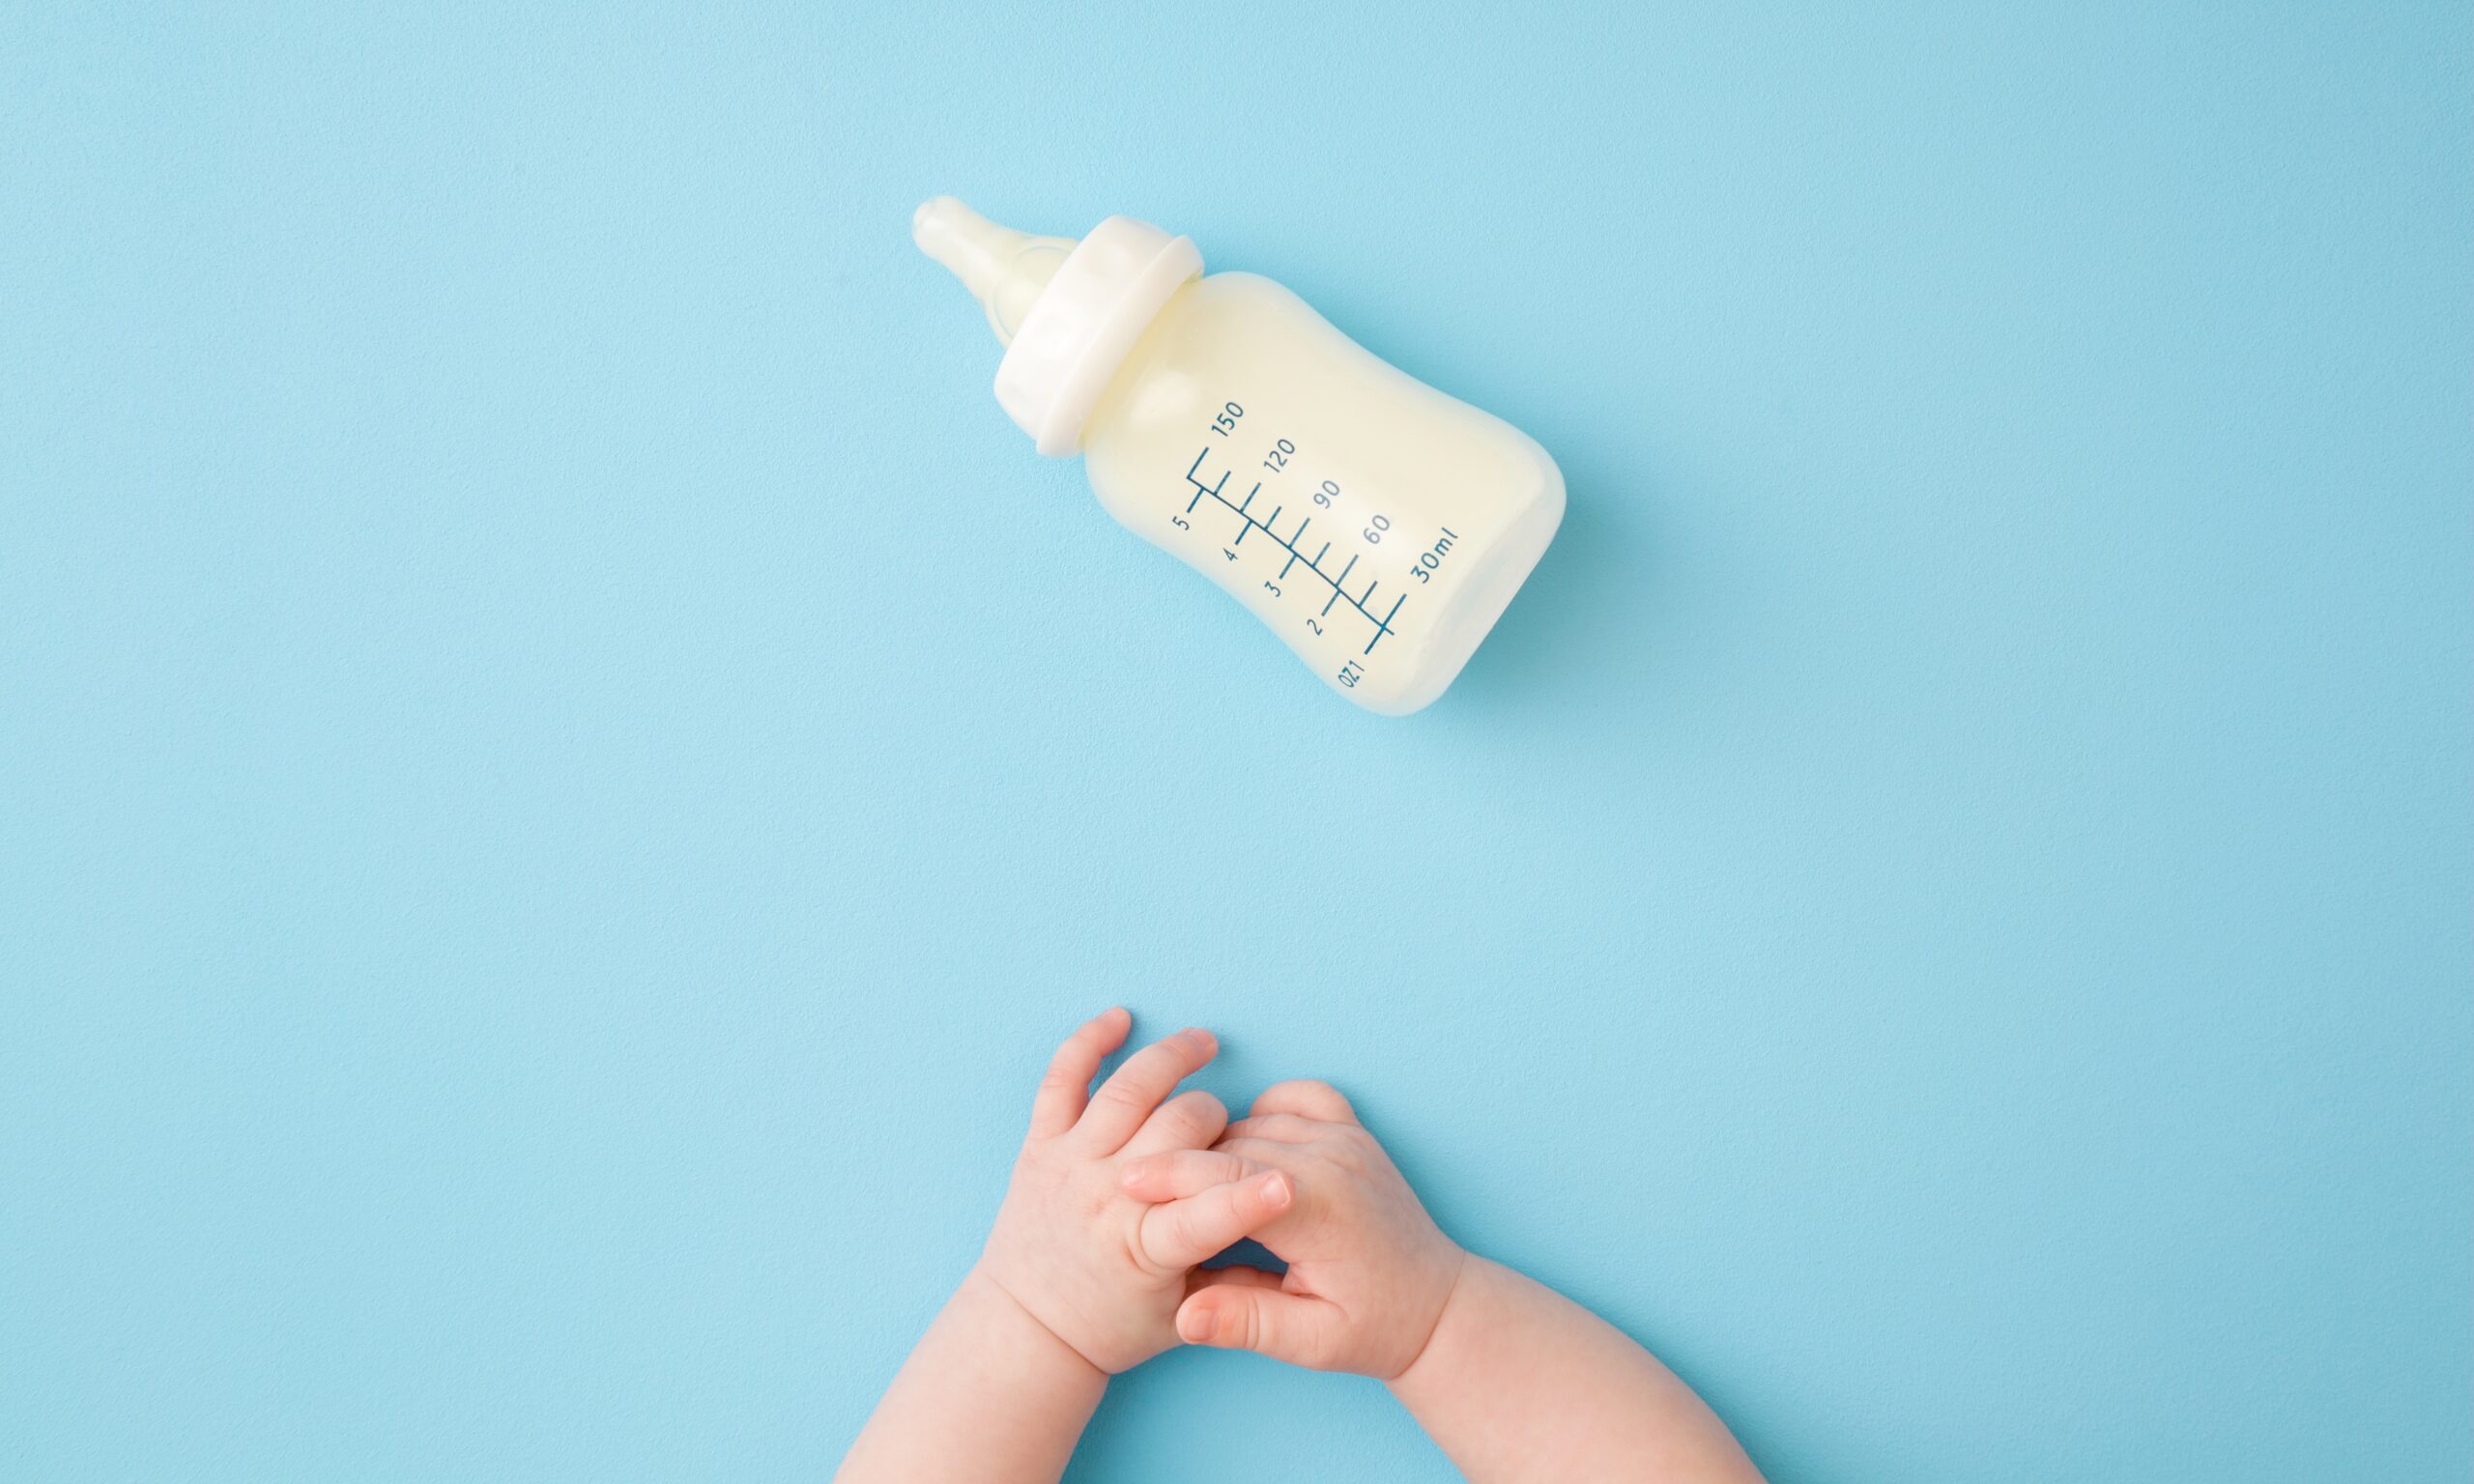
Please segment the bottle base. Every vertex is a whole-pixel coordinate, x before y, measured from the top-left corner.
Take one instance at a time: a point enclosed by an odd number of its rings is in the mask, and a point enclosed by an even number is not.
[[[1560,471],[1551,471],[1548,487],[1495,547],[1423,650],[1406,682],[1395,695],[1346,694],[1363,708],[1383,716],[1406,716],[1436,701],[1456,678],[1517,594],[1558,531],[1568,502]]]

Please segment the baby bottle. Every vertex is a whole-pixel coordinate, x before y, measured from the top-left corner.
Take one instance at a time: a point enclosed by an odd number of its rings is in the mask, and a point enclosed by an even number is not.
[[[917,209],[913,239],[979,300],[1005,353],[995,376],[995,399],[1045,456],[1083,455],[1090,484],[1109,515],[1236,596],[1335,691],[1377,714],[1405,715],[1432,702],[1455,677],[1543,553],[1563,517],[1566,491],[1558,467],[1537,442],[1503,420],[1425,385],[1358,346],[1280,283],[1243,271],[1205,275],[1195,245],[1140,220],[1111,215],[1078,242],[999,228],[949,196]]]

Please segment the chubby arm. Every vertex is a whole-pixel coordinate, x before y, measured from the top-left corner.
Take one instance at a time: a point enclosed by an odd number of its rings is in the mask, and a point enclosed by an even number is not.
[[[1704,1481],[1756,1484],[1760,1476],[1727,1429],[1693,1391],[1642,1347],[1580,1305],[1510,1269],[1473,1255],[1466,1259],[1433,1331],[1409,1368],[1388,1382],[1391,1390],[1473,1484],[1544,1484],[1548,1481]]]
[[[1133,1054],[1094,1095],[1088,1087],[1106,1057],[1124,1042],[1132,1022],[1124,1010],[1111,1010],[1086,1023],[1059,1049],[1041,1086],[1012,1181],[981,1257],[906,1361],[835,1475],[837,1484],[1051,1484],[1059,1477],[1109,1378],[1174,1344],[1173,1317],[1187,1291],[1190,1268],[1289,1207],[1295,1187],[1285,1173],[1251,1171],[1233,1183],[1213,1183],[1168,1203],[1145,1203],[1121,1187],[1120,1166],[1149,1156],[1203,1150],[1224,1130],[1227,1113],[1207,1092],[1170,1096],[1179,1082],[1209,1061],[1218,1047],[1207,1031],[1186,1030]]]
[[[1246,1349],[1312,1368],[1354,1372],[1381,1379],[1474,1484],[1758,1484],[1759,1475],[1726,1428],[1693,1392],[1639,1345],[1579,1305],[1509,1269],[1466,1253],[1442,1233],[1343,1097],[1326,1084],[1301,1080],[1272,1087],[1211,1152],[1170,1152],[1131,1162],[1120,1175],[1130,1192],[1165,1202],[1266,1169],[1295,1178],[1296,1203],[1253,1235],[1288,1267],[1283,1275],[1240,1267],[1201,1274],[1176,1318],[1180,1335],[1192,1343]]]
[[[1054,1484],[1107,1387],[1108,1375],[1065,1344],[975,1267],[938,1315],[904,1365],[835,1476],[836,1484]]]

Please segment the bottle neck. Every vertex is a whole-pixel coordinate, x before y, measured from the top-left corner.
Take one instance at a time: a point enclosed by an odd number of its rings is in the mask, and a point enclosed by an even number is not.
[[[1084,423],[1079,446],[1087,451],[1136,405],[1144,384],[1162,375],[1171,376],[1190,370],[1194,341],[1187,329],[1205,285],[1211,279],[1199,276],[1181,285],[1139,334],[1108,380]]]
[[[1040,454],[1063,458],[1079,450],[1084,427],[1104,392],[1145,331],[1172,298],[1202,272],[1202,260],[1192,243],[1128,217],[1111,217],[1098,225],[1067,257],[1026,313],[994,379],[996,396],[1011,417],[1033,437]]]

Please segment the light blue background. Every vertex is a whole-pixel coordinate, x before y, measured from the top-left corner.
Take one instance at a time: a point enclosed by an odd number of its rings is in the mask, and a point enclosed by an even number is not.
[[[1779,1479],[2463,1479],[2474,1465],[2474,28],[2461,5],[1467,9],[1015,6],[964,14],[908,7],[225,9],[11,6],[0,39],[0,1475],[12,1479],[820,1479],[978,1242],[1050,1044],[1105,1003],[1223,1033],[1223,1095],[1310,1072],[1349,1090],[1455,1236],[1568,1288],[1672,1359]],[[1453,694],[1407,723],[1343,706],[1223,596],[1105,520],[1072,464],[1042,464],[988,395],[997,351],[973,307],[906,243],[912,204],[944,189],[1037,231],[1135,212],[1293,287],[1378,353],[1533,431],[1569,476],[1563,536]],[[1183,1353],[1115,1386],[1075,1470],[1079,1480],[1444,1479],[1448,1469],[1371,1384]]]

